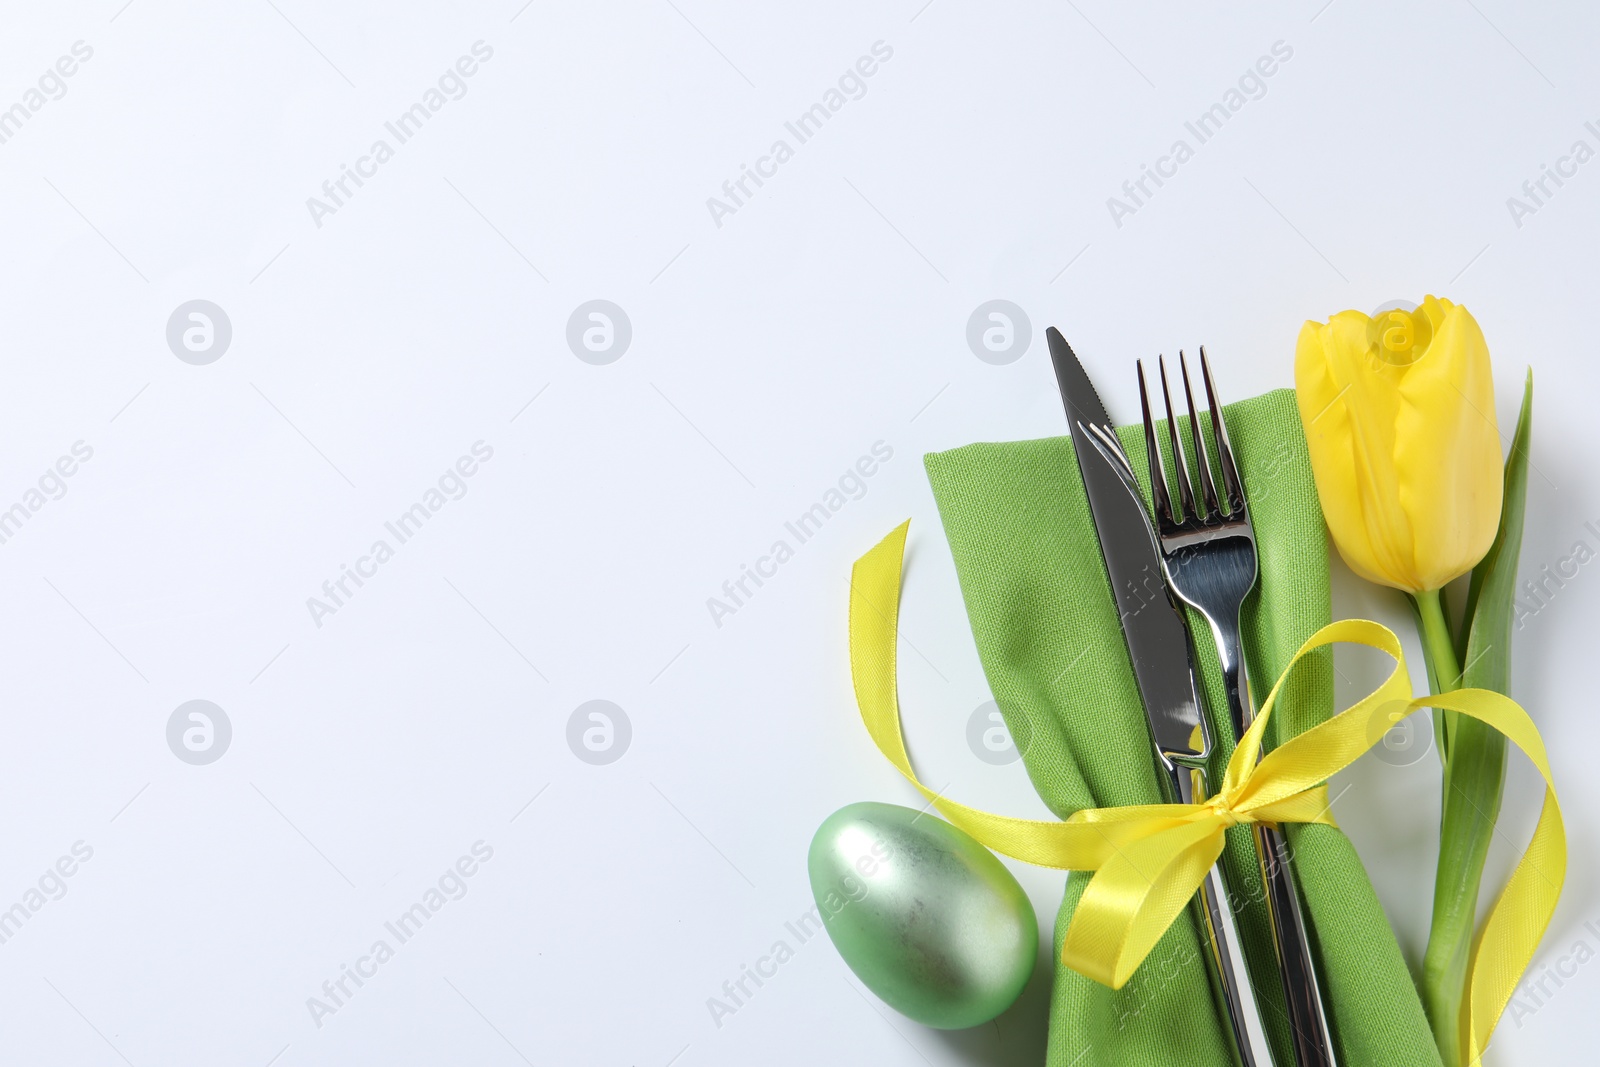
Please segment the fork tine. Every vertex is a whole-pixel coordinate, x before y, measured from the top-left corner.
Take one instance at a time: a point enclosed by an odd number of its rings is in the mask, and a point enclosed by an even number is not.
[[[1204,523],[1221,514],[1211,468],[1209,454],[1197,414],[1185,357],[1180,350],[1180,367],[1184,393],[1187,403],[1192,441],[1195,452],[1200,486],[1200,498],[1197,502],[1201,512],[1197,517]]]
[[[1172,449],[1179,500],[1186,519],[1193,518],[1197,515],[1194,498],[1188,475],[1188,461],[1176,428],[1176,421],[1173,410],[1163,356],[1158,357],[1161,376],[1162,391],[1167,418],[1169,442]]]
[[[1204,381],[1218,453],[1219,464],[1229,501],[1229,515],[1234,516],[1244,513],[1246,505],[1241,479],[1236,465],[1220,403],[1217,397],[1214,381],[1203,346],[1200,350],[1201,370]]]
[[[1176,525],[1176,520],[1173,513],[1165,466],[1156,439],[1145,376],[1141,360],[1136,362],[1143,422],[1152,491],[1158,522]]]

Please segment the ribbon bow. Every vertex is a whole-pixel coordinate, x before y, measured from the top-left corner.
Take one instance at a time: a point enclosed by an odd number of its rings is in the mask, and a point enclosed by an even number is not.
[[[911,766],[900,727],[896,678],[896,636],[901,569],[909,519],[856,562],[852,573],[849,632],[853,684],[865,726],[881,753],[953,824],[996,851],[1040,866],[1096,872],[1084,890],[1064,940],[1063,963],[1112,989],[1122,987],[1186,906],[1223,850],[1226,829],[1242,822],[1333,824],[1325,781],[1372,747],[1392,725],[1422,707],[1454,710],[1487,723],[1521,748],[1546,780],[1546,794],[1532,840],[1486,922],[1472,955],[1461,1027],[1470,1062],[1476,1064],[1549,922],[1566,873],[1566,839],[1552,778],[1540,734],[1522,708],[1503,694],[1469,688],[1414,699],[1400,641],[1390,629],[1368,620],[1342,620],[1323,627],[1304,643],[1273,687],[1232,756],[1217,793],[1202,803],[1146,805],[1080,810],[1064,821],[1024,820],[995,815],[944,798],[920,783]],[[1365,644],[1393,657],[1396,667],[1383,683],[1354,705],[1258,759],[1264,731],[1288,673],[1308,653],[1338,642]]]

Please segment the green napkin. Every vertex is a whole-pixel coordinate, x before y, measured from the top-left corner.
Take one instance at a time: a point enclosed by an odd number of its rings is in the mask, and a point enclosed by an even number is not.
[[[1160,802],[1152,749],[1070,439],[974,444],[925,457],[985,674],[1041,797],[1062,818],[1081,808]],[[1280,390],[1225,408],[1232,442],[1248,495],[1258,545],[1260,581],[1243,614],[1246,657],[1259,701],[1306,638],[1331,618],[1327,541],[1293,392]],[[1347,838],[1332,826],[1306,825],[1287,829],[1330,1001],[1341,1061],[1350,1065],[1440,1065],[1425,1015],[1391,929],[1360,860]],[[1174,1063],[1223,1066],[1231,1062],[1206,978],[1198,929],[1187,915],[1173,926],[1129,983],[1117,992],[1057,965],[1050,1019],[1049,1064],[1059,1067],[1167,1067]],[[1225,862],[1253,888],[1241,913],[1253,979],[1272,998],[1263,1012],[1281,1063],[1292,1063],[1282,1000],[1249,830],[1230,830]],[[1323,720],[1332,713],[1331,653],[1325,649],[1297,668],[1268,725],[1272,745]],[[1212,709],[1226,709],[1214,645],[1204,622],[1190,615]],[[1056,958],[1087,874],[1070,874],[1056,928]],[[1118,431],[1148,493],[1143,430],[1135,425]],[[1215,731],[1218,752],[1210,780],[1217,782],[1233,744],[1226,728]]]

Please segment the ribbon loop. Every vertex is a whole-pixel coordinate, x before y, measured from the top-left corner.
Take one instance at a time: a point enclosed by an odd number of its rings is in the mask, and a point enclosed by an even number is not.
[[[1325,781],[1371,748],[1394,722],[1422,707],[1449,709],[1479,719],[1502,733],[1527,754],[1546,781],[1545,801],[1532,840],[1486,922],[1471,959],[1462,1023],[1471,1062],[1476,1064],[1550,920],[1566,872],[1566,840],[1553,780],[1540,734],[1521,707],[1501,693],[1471,689],[1414,698],[1399,637],[1379,623],[1357,619],[1332,622],[1306,640],[1272,688],[1232,756],[1217,793],[1200,804],[1158,804],[1082,810],[1063,821],[1021,820],[990,814],[941,797],[918,780],[905,749],[897,698],[896,641],[901,569],[909,519],[856,562],[852,573],[849,624],[852,679],[864,724],[878,749],[939,812],[988,848],[1037,865],[1095,872],[1076,908],[1062,947],[1064,964],[1113,988],[1121,988],[1190,901],[1222,850],[1227,828],[1243,823],[1334,823]],[[1396,665],[1386,681],[1349,708],[1258,758],[1265,729],[1290,671],[1307,655],[1336,643],[1363,644],[1388,654]]]

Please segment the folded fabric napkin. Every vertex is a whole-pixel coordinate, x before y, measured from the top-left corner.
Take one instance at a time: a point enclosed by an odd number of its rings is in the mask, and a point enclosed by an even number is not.
[[[1161,802],[1152,749],[1070,437],[973,445],[924,457],[986,676],[1041,798],[1062,819],[1078,809]],[[1232,444],[1246,489],[1258,546],[1260,581],[1243,614],[1246,655],[1257,700],[1264,696],[1303,641],[1331,618],[1327,541],[1293,392],[1281,390],[1225,407]],[[1369,878],[1348,839],[1334,827],[1304,824],[1287,828],[1343,1064],[1436,1067],[1441,1064],[1415,988]],[[1186,912],[1123,989],[1114,991],[1057,964],[1052,1003],[1048,1063],[1054,1067],[1169,1067],[1174,1063],[1227,1066],[1231,1061],[1206,977],[1198,928]],[[1224,861],[1252,888],[1241,912],[1254,983],[1270,997],[1263,1013],[1281,1063],[1292,1062],[1260,878],[1248,828],[1231,829]],[[1272,745],[1332,715],[1331,652],[1325,650],[1297,668],[1268,726]],[[1219,668],[1208,627],[1190,613],[1218,742],[1210,781],[1219,781],[1232,747]],[[1071,874],[1056,926],[1056,960],[1068,923],[1089,875]],[[1118,430],[1147,495],[1149,484],[1142,427]]]

